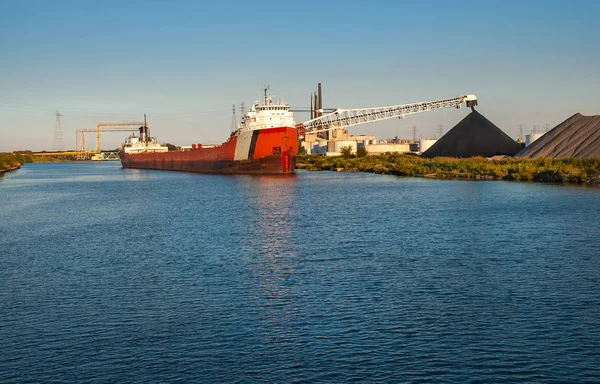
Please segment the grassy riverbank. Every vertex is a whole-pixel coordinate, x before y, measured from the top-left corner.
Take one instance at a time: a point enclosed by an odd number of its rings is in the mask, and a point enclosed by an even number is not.
[[[407,154],[388,153],[383,155],[359,157],[328,157],[309,155],[302,155],[298,157],[297,169],[325,170],[374,173],[407,176],[439,178],[457,178],[475,180],[510,180],[552,182],[587,183],[600,183],[600,159],[543,159],[535,160],[510,158],[498,160],[491,160],[481,157],[460,159],[450,158],[442,158],[426,159],[419,156]]]
[[[0,153],[0,173],[2,173],[16,169],[17,169],[24,164],[28,162],[33,162],[32,156],[28,155],[24,155],[12,153]]]
[[[58,157],[46,156],[37,156],[30,153],[0,153],[0,173],[2,173],[13,170],[17,169],[23,165],[27,163],[49,162],[70,161],[76,160],[73,155],[67,155]]]

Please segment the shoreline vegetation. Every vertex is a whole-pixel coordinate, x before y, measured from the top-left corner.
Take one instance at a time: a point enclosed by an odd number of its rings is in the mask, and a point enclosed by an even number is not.
[[[22,166],[27,163],[51,162],[74,161],[75,159],[73,155],[56,156],[37,156],[27,150],[23,152],[9,153],[0,153],[0,175],[12,171],[19,169]]]
[[[429,159],[410,154],[386,153],[387,154],[362,156],[350,155],[329,157],[314,155],[299,155],[296,168],[314,171],[328,170],[342,172],[359,172],[440,179],[493,180],[530,181],[555,183],[600,184],[600,159],[581,159],[577,158],[569,159],[555,159],[547,158],[535,160],[514,158],[496,159],[488,159],[483,157],[461,158],[452,158],[440,157]]]
[[[369,173],[440,179],[491,180],[530,181],[556,183],[591,184],[600,184],[600,158],[588,159],[555,159],[547,158],[534,160],[518,158],[488,159],[483,157],[461,158],[452,158],[440,157],[428,159],[412,154],[389,153],[378,155],[366,155],[358,156],[346,153],[345,155],[329,157],[324,156],[299,154],[296,168],[312,171],[364,172]],[[24,153],[0,153],[0,175],[18,169],[26,163],[74,161],[73,156],[60,157],[38,156],[26,152]]]
[[[32,159],[24,155],[13,153],[0,153],[0,175],[15,170],[19,169],[21,166],[27,162],[32,162]]]

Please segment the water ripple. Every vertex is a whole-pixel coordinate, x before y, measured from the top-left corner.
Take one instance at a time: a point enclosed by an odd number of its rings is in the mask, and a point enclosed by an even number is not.
[[[114,163],[32,164],[0,180],[0,251],[0,382],[13,383],[64,381],[87,382],[443,382],[600,382],[600,260],[596,242],[600,227],[600,194],[595,189],[518,183],[489,182],[481,183],[408,179],[376,175],[301,172],[293,178],[208,176],[182,173],[127,171]]]

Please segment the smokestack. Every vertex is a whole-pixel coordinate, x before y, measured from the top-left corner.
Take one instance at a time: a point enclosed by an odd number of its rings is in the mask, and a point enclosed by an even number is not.
[[[321,109],[322,111],[322,92],[321,83],[318,83],[318,105],[317,109],[319,110],[318,113],[319,118],[322,114]]]
[[[144,141],[147,142],[149,141],[149,134],[146,119],[146,114],[144,114]]]

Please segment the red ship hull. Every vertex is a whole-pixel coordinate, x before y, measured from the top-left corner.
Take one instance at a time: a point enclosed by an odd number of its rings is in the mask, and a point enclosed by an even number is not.
[[[221,145],[209,148],[197,147],[190,150],[151,153],[147,152],[130,154],[120,151],[121,164],[125,168],[166,170],[226,174],[286,174],[293,173],[295,168],[298,144],[298,132],[296,128],[288,127],[280,127],[251,131],[247,131],[231,137]]]

